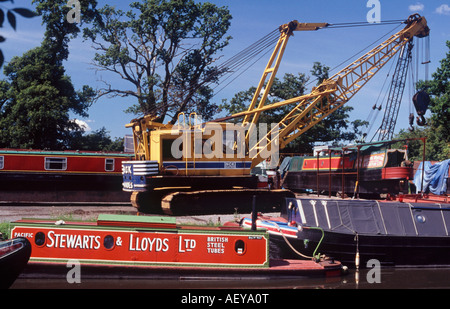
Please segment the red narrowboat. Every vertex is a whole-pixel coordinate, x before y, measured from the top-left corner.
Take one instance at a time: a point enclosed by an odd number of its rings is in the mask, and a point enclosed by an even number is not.
[[[143,276],[159,273],[178,275],[189,273],[198,275],[217,276],[237,275],[254,277],[260,274],[266,276],[336,276],[341,274],[342,265],[336,260],[272,260],[269,256],[269,235],[265,232],[244,230],[237,226],[212,227],[186,226],[179,226],[173,217],[117,215],[99,215],[97,222],[66,222],[58,224],[51,220],[24,219],[12,223],[14,227],[11,232],[12,236],[26,237],[32,245],[32,252],[29,263],[31,269],[61,268],[66,269],[67,262],[75,260],[79,262],[85,274],[92,270],[109,270],[110,274],[116,270],[128,269],[132,271],[138,269]]]
[[[370,198],[379,198],[381,194],[395,195],[400,192],[405,193],[412,190],[409,186],[414,176],[413,164],[408,160],[406,149],[390,149],[390,142],[382,142],[364,145],[350,146],[344,148],[325,148],[314,156],[299,156],[287,157],[283,163],[286,167],[283,177],[283,187],[295,192],[304,192],[313,191],[333,194],[344,192],[345,196],[359,195]]]
[[[72,201],[101,201],[105,202],[115,199],[119,201],[129,201],[129,195],[122,191],[122,162],[133,158],[132,154],[122,153],[83,151],[53,151],[6,149],[0,149],[0,186],[2,201],[57,201],[61,202]]]

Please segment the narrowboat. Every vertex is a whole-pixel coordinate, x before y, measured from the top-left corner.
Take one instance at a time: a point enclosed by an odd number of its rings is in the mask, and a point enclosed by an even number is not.
[[[450,266],[450,205],[446,199],[434,202],[415,199],[407,196],[399,200],[391,201],[345,199],[320,197],[298,197],[294,199],[286,199],[286,205],[282,208],[281,216],[276,218],[266,217],[261,217],[256,222],[257,228],[266,230],[270,235],[274,257],[291,258],[300,254],[308,256],[319,254],[324,254],[337,259],[347,266],[359,266],[364,267],[369,260],[376,259],[383,265],[396,267],[411,266]],[[241,222],[242,226],[249,228],[251,224],[251,219],[246,218]]]
[[[326,259],[316,260],[269,259],[269,236],[266,232],[245,230],[237,226],[210,227],[177,225],[174,217],[115,215],[99,215],[97,222],[59,222],[55,224],[54,220],[34,219],[24,219],[13,222],[12,235],[20,235],[27,238],[33,247],[28,269],[32,271],[61,268],[67,273],[66,263],[75,260],[80,263],[83,274],[96,271],[108,272],[110,276],[115,272],[122,274],[128,270],[143,276],[151,276],[157,274],[171,274],[175,276],[190,274],[220,277],[227,276],[248,276],[255,277],[259,275],[265,278],[272,276],[282,277],[311,276],[341,276],[342,265],[339,261]]]
[[[129,201],[129,194],[122,192],[122,162],[131,159],[133,154],[123,153],[113,153],[86,151],[55,151],[8,149],[0,149],[0,186],[2,201],[40,201],[47,202],[56,201],[61,202],[94,201],[98,202],[119,201]]]
[[[285,158],[286,171],[283,172],[283,187],[292,191],[301,193],[311,191],[328,193],[330,195],[343,194],[349,196],[359,196],[369,198],[379,198],[384,195],[395,195],[401,192],[406,194],[412,190],[410,181],[414,178],[414,168],[412,163],[408,160],[407,149],[390,149],[391,144],[399,141],[391,141],[350,146],[343,148],[337,148],[325,147],[312,156],[295,156]]]
[[[25,268],[27,264],[31,254],[31,245],[29,241],[25,238],[21,237],[18,237],[4,241],[0,241],[0,289],[6,289],[10,287]]]

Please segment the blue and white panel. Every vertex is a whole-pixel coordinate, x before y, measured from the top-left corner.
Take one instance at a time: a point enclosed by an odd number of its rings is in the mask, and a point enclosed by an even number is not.
[[[125,191],[145,191],[148,184],[147,180],[147,176],[155,175],[159,175],[159,165],[157,161],[122,161],[123,189]]]
[[[187,163],[187,169],[209,170],[228,169],[250,169],[252,162],[250,161],[195,161],[191,161]],[[173,170],[180,169],[186,169],[186,161],[163,161],[163,166],[168,170],[175,169]]]
[[[279,236],[283,235],[286,237],[297,238],[298,230],[302,228],[295,226],[291,226],[286,222],[282,222],[278,221],[268,220],[257,219],[256,224],[257,230],[265,230],[270,234]],[[250,229],[252,226],[252,218],[244,218],[241,223],[242,228]]]

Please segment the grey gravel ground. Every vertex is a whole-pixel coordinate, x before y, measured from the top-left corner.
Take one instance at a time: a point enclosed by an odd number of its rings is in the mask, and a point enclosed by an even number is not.
[[[87,206],[83,205],[73,206],[31,206],[12,206],[2,205],[0,208],[0,222],[10,222],[24,218],[48,218],[58,220],[95,220],[99,214],[105,213],[133,215],[137,213],[136,209],[131,206]],[[250,216],[250,214],[222,214],[218,215],[207,215],[185,216],[177,216],[177,224],[219,225],[229,221],[239,220],[241,218]]]

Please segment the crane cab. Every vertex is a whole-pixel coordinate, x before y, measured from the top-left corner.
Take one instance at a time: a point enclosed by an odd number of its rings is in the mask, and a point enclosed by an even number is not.
[[[200,124],[187,123],[180,121],[175,125],[164,125],[150,121],[144,117],[127,125],[133,128],[134,138],[135,160],[123,162],[123,190],[128,191],[145,191],[153,188],[167,185],[177,179],[177,185],[189,186],[203,179],[202,183],[206,182],[215,183],[209,178],[202,179],[202,177],[219,176],[218,180],[223,181],[222,177],[239,178],[251,178],[250,173],[252,166],[252,160],[247,154],[247,148],[243,139],[245,132],[240,125],[213,122]],[[240,185],[238,181],[236,185]]]

